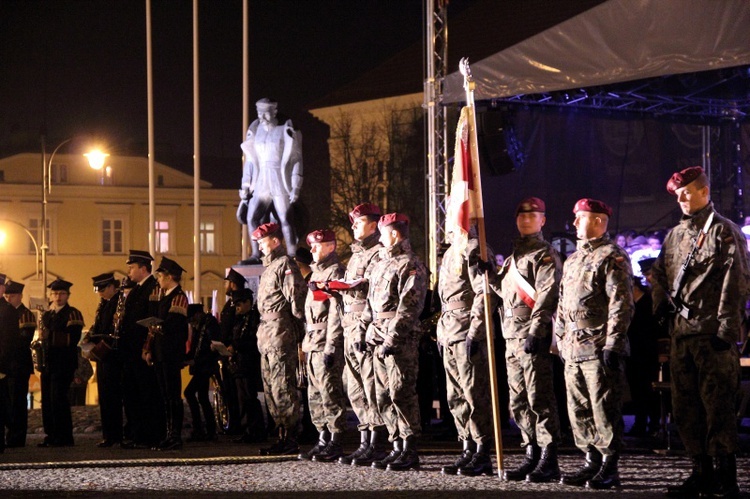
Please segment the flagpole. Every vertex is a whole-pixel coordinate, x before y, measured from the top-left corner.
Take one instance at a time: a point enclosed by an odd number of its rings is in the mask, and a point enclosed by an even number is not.
[[[491,305],[491,294],[488,271],[486,269],[483,274],[484,308],[484,315],[488,352],[488,358],[495,443],[498,469],[498,476],[502,479],[504,464],[503,449],[499,407],[498,385],[495,358],[493,323]],[[471,154],[477,173],[481,172],[477,144],[476,115],[475,111],[474,94],[475,83],[473,80],[467,58],[462,58],[459,65],[460,70],[464,77],[464,85],[466,92],[466,106],[470,108],[469,119],[469,127]],[[478,232],[478,239],[481,259],[487,261],[488,255],[483,210],[481,175],[477,174],[474,179],[481,209],[476,210],[476,221]]]

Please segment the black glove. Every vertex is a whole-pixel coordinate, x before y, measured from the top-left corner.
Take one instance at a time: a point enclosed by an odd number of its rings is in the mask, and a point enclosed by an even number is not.
[[[353,344],[354,350],[364,354],[367,350],[368,346],[365,340],[358,340],[360,341],[355,341]]]
[[[335,356],[332,354],[324,354],[324,365],[326,369],[332,369],[335,363]]]
[[[391,346],[383,345],[382,345],[378,347],[378,358],[383,359],[388,356],[392,356],[395,352],[395,348]]]
[[[473,339],[467,337],[466,342],[466,352],[467,358],[473,357],[479,350],[480,342]]]
[[[605,349],[603,352],[603,361],[606,367],[614,370],[618,370],[620,366],[620,355],[616,352],[611,350]]]
[[[713,349],[717,352],[721,352],[729,350],[732,346],[731,343],[725,341],[717,336],[712,336],[709,341]]]
[[[319,289],[317,284],[319,283],[312,281],[310,281],[309,283],[308,281],[307,287],[312,291],[316,291]]]
[[[534,354],[538,353],[541,347],[542,342],[542,338],[534,335],[529,335],[525,340],[523,349],[526,354]]]
[[[496,271],[495,264],[492,262],[483,260],[479,257],[477,260],[477,267],[481,272],[485,272],[492,273]]]

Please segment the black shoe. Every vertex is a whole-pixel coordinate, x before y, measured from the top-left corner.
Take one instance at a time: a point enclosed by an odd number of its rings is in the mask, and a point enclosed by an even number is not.
[[[118,441],[111,439],[104,439],[96,444],[97,447],[102,448],[108,448],[114,446],[114,445],[119,443]]]
[[[476,453],[474,453],[470,461],[465,466],[459,467],[458,472],[459,475],[466,476],[493,475],[493,469],[491,459],[489,453],[484,449],[482,445],[479,445]]]
[[[671,497],[697,497],[700,495],[708,494],[713,484],[713,467],[711,457],[707,455],[697,455],[691,457],[692,463],[692,472],[682,484],[675,486],[668,486],[666,496]]]
[[[474,452],[472,449],[472,443],[470,440],[464,441],[464,448],[462,453],[455,462],[451,465],[442,466],[441,473],[445,475],[455,475],[458,473],[458,469],[466,465],[470,462]]]
[[[619,456],[616,454],[604,456],[601,468],[600,469],[595,476],[586,482],[586,488],[598,490],[603,490],[621,486],[621,484],[618,469],[618,464]]]
[[[339,464],[351,465],[353,460],[361,456],[367,450],[370,445],[370,433],[368,430],[360,431],[361,438],[361,442],[359,447],[352,453],[345,456],[341,456],[338,460]]]
[[[395,461],[401,454],[403,450],[402,441],[397,439],[393,443],[393,450],[387,455],[383,458],[379,460],[371,460],[371,467],[376,469],[380,469],[385,470],[391,462]],[[356,459],[353,464],[358,465]]]
[[[526,480],[527,475],[535,469],[540,459],[540,448],[535,444],[528,444],[526,447],[526,453],[524,459],[517,468],[506,470],[503,475],[503,479],[507,481],[521,481]]]
[[[542,449],[541,457],[539,462],[535,469],[526,476],[526,481],[532,483],[548,483],[554,481],[556,482],[560,480],[561,475],[558,462],[557,451],[557,447],[553,444],[550,445]]]
[[[399,456],[398,458],[388,464],[386,469],[389,471],[404,471],[412,469],[418,469],[420,466],[420,460],[416,449],[405,449]]]
[[[317,455],[321,453],[325,449],[329,442],[330,435],[326,430],[322,430],[324,431],[319,432],[319,437],[316,445],[306,452],[298,454],[298,460],[304,460],[311,461]]]
[[[602,456],[598,451],[591,449],[586,455],[585,465],[574,473],[567,475],[562,475],[560,482],[561,484],[566,485],[582,487],[599,472],[602,464]]]
[[[181,439],[176,437],[171,437],[161,442],[155,447],[152,449],[159,451],[164,451],[179,450],[183,448],[183,443]]]
[[[269,449],[267,455],[291,455],[299,453],[299,446],[296,440],[289,438],[278,442],[277,444]]]
[[[316,462],[324,462],[324,463],[336,461],[343,456],[343,449],[341,443],[343,435],[342,433],[333,433],[329,442],[318,454],[313,456],[312,460]]]

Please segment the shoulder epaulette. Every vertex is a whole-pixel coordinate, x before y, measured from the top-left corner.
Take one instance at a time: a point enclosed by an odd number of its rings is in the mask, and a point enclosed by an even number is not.
[[[37,322],[34,313],[27,309],[22,311],[19,317],[19,328],[23,329],[30,328],[36,328]]]
[[[84,322],[83,317],[80,311],[72,307],[68,316],[68,321],[65,327],[75,326],[79,326],[83,327],[85,325]]]
[[[177,313],[182,315],[187,316],[187,310],[188,304],[187,297],[183,294],[179,294],[172,299],[170,308],[168,312],[171,313]]]

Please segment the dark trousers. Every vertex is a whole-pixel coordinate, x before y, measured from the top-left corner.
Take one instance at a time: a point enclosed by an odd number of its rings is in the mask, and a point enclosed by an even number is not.
[[[156,362],[154,367],[160,392],[162,397],[166,423],[165,428],[167,432],[167,438],[181,438],[182,427],[184,415],[184,409],[181,396],[182,392],[181,385],[181,373],[182,363],[172,362]]]
[[[9,398],[9,394],[7,378],[2,378],[4,379],[0,379],[0,428],[2,428],[4,433],[8,418]],[[0,452],[3,452],[5,447],[5,438],[0,438]]]
[[[73,380],[74,370],[62,365],[56,368],[50,367],[47,372],[41,374],[41,395],[43,426],[46,436],[45,440],[50,443],[58,445],[73,445],[71,408],[68,396],[70,384]]]
[[[5,425],[8,429],[7,434],[7,444],[10,446],[25,446],[27,429],[29,376],[28,374],[15,374],[7,378],[8,396],[8,403],[7,407],[9,408]]]
[[[146,364],[142,359],[131,356],[125,359],[123,365],[123,401],[127,423],[125,427],[125,437],[138,443],[147,444],[158,444],[164,437],[165,421],[164,417],[163,404],[159,390],[154,369]]]
[[[236,434],[240,432],[241,428],[241,420],[239,404],[237,393],[237,389],[233,375],[230,370],[228,361],[224,360],[221,364],[221,368],[223,387],[222,396],[228,412],[228,427],[225,429],[228,434]]]
[[[216,434],[216,422],[208,393],[211,374],[210,372],[199,372],[194,374],[185,389],[184,395],[189,407],[191,415],[193,431],[197,433],[205,432],[207,435],[212,436]],[[205,421],[205,429],[201,419],[201,408]]]
[[[118,352],[112,351],[104,361],[97,362],[97,381],[103,439],[117,442],[123,439],[123,414],[122,361]]]
[[[265,434],[262,407],[258,398],[256,384],[248,378],[243,377],[234,379],[237,389],[237,397],[240,409],[239,414],[239,421],[241,421],[244,417],[246,421],[245,434]]]

